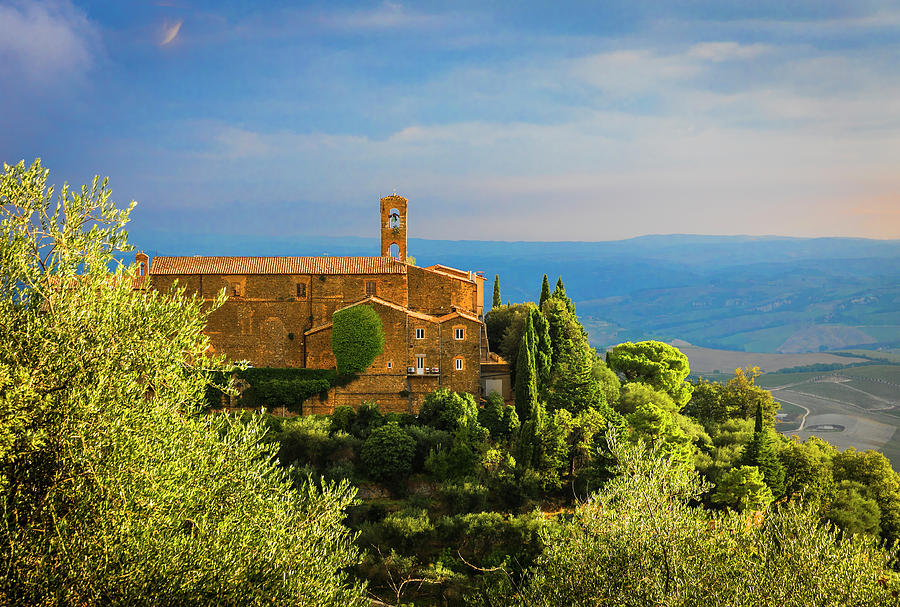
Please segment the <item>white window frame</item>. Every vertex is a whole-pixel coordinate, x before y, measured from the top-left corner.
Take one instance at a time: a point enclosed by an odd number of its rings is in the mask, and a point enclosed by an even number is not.
[[[425,337],[425,329],[423,328],[417,328],[416,327],[415,332],[416,339],[424,339]]]
[[[425,355],[423,354],[421,355],[416,355],[416,374],[420,375],[424,374],[425,366]]]
[[[455,357],[455,368],[458,372],[459,371],[464,369],[464,361],[461,357],[457,357],[456,359]]]
[[[462,327],[458,327],[454,329],[454,335],[456,340],[464,340],[465,338],[465,328]]]
[[[388,361],[386,365],[386,367],[388,370],[392,369],[392,361]]]

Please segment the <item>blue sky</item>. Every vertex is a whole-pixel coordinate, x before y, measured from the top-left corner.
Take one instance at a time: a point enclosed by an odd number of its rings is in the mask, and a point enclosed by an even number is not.
[[[378,197],[396,191],[410,198],[410,236],[449,239],[552,240],[611,240],[652,233],[759,234],[900,238],[900,4],[893,2],[511,2],[138,2],[0,1],[0,161],[40,158],[56,182],[86,183],[95,174],[109,175],[116,199],[139,201],[131,227],[132,235],[205,233],[231,237],[375,236]]]

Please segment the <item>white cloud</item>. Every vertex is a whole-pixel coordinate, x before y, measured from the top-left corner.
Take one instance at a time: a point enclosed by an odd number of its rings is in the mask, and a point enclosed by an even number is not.
[[[734,42],[707,42],[694,45],[687,50],[686,56],[690,58],[695,58],[717,62],[733,60],[742,60],[753,59],[770,50],[769,45],[759,44],[741,44]]]
[[[84,13],[76,9],[70,2],[61,1],[36,1],[0,6],[0,82],[4,83],[7,90],[18,90],[21,82],[40,89],[81,80],[93,65],[100,40],[98,29],[89,21]]]

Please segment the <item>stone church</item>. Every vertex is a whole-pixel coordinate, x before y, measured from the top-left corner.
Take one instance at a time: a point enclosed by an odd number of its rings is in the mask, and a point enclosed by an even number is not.
[[[335,361],[331,348],[331,318],[334,311],[358,305],[370,305],[380,315],[385,335],[384,350],[366,371],[349,384],[330,389],[327,400],[312,398],[303,405],[306,413],[329,413],[339,405],[376,401],[383,411],[417,412],[425,395],[441,387],[485,397],[487,391],[497,391],[509,398],[509,367],[489,351],[483,317],[484,275],[439,265],[422,268],[407,262],[407,199],[395,194],[380,200],[381,255],[377,257],[253,257],[155,256],[151,261],[143,252],[136,256],[140,274],[148,276],[153,289],[166,290],[175,283],[210,302],[224,289],[229,299],[210,315],[206,329],[214,351],[234,360],[245,360],[256,366],[333,369]]]

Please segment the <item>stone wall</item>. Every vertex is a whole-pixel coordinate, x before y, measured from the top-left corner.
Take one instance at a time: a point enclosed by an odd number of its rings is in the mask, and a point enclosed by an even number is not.
[[[476,311],[477,287],[476,282],[461,279],[423,268],[409,266],[407,275],[409,287],[409,309],[438,316],[452,312],[453,306],[465,310]]]

